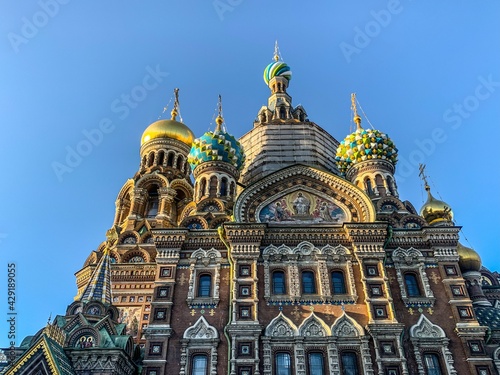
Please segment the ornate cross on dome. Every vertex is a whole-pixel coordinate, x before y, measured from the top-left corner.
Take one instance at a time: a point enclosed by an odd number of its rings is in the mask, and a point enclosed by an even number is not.
[[[179,98],[179,90],[180,89],[176,88],[174,90],[174,106],[171,112],[171,120],[176,120],[177,114],[178,116]]]
[[[357,126],[357,129],[361,129],[361,117],[358,115],[357,110],[356,99],[356,95],[357,94],[353,93],[351,95],[351,110],[353,111],[354,115],[353,119]]]
[[[419,164],[419,175],[423,181],[425,185],[425,189],[427,190],[429,189],[429,185],[427,181],[427,176],[425,175],[425,171],[426,165],[424,164]]]
[[[275,61],[279,61],[280,57],[279,50],[278,41],[276,40],[275,42],[274,57],[273,57]]]
[[[222,111],[222,99],[220,93],[218,96],[218,115],[216,119],[216,127],[215,131],[219,132],[222,130],[221,127],[223,122]]]

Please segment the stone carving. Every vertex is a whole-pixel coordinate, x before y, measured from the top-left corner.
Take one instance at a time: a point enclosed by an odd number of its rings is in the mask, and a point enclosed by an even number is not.
[[[298,331],[296,326],[290,319],[284,316],[281,311],[278,316],[273,319],[266,328],[265,333],[266,336],[275,337],[291,337],[296,336]]]
[[[446,336],[443,330],[438,326],[434,324],[427,318],[422,314],[416,324],[410,328],[410,336],[417,338],[445,338]]]
[[[343,337],[357,337],[364,336],[364,330],[355,320],[350,317],[344,312],[333,324],[331,328],[332,336]]]
[[[309,317],[307,317],[299,327],[299,335],[306,337],[323,337],[330,336],[331,332],[330,328],[326,324],[323,320],[318,317],[312,312]]]
[[[189,339],[193,340],[194,339],[199,340],[210,339],[214,339],[218,338],[218,334],[216,329],[210,325],[208,323],[202,315],[195,324],[184,332],[183,339]]]

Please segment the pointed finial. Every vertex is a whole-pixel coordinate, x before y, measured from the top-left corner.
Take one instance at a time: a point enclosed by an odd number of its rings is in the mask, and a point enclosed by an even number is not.
[[[425,171],[426,165],[424,164],[419,164],[419,175],[423,181],[425,185],[425,190],[429,192],[430,191],[430,187],[427,181],[427,176],[425,175]]]
[[[174,106],[171,112],[171,120],[176,120],[176,118],[178,114],[179,100],[178,101],[179,94],[179,90],[180,89],[176,88],[174,90],[174,95],[175,99],[174,102]]]
[[[354,115],[353,119],[357,126],[357,129],[362,129],[361,124],[361,117],[358,115],[357,110],[356,99],[356,95],[357,94],[353,93],[351,95],[351,110],[353,111]]]
[[[216,127],[215,131],[218,132],[220,132],[223,121],[224,121],[222,115],[222,102],[221,95],[219,95],[218,98],[218,115],[216,119]]]
[[[275,61],[279,61],[279,52],[278,41],[276,40],[275,42],[274,57],[273,57]]]
[[[51,321],[51,314],[53,313],[50,313],[49,316],[47,323],[47,325],[49,325]]]

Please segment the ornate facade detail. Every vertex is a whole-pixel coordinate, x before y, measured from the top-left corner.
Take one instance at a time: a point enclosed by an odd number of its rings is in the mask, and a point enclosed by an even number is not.
[[[434,295],[428,279],[425,267],[425,258],[420,250],[412,248],[407,249],[397,248],[392,254],[402,298],[407,307],[433,306],[435,301]],[[413,277],[417,284],[413,285]]]
[[[427,351],[437,351],[439,352],[446,367],[448,374],[453,375],[458,373],[453,366],[454,360],[448,347],[449,340],[442,328],[434,324],[426,317],[422,314],[416,324],[410,328],[410,336],[414,349],[415,356],[417,363],[419,375],[425,375],[426,373],[422,356]]]

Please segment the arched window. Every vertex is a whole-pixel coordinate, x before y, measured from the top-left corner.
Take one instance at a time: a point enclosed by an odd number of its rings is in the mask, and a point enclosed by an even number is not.
[[[161,166],[163,165],[165,157],[165,152],[163,151],[159,151],[158,156],[158,165]]]
[[[171,152],[168,154],[167,165],[168,166],[172,167],[173,166],[174,154],[175,153]]]
[[[216,196],[217,190],[218,181],[216,176],[212,176],[209,181],[209,196],[213,197]]]
[[[205,194],[206,186],[206,179],[204,178],[202,178],[200,182],[199,197],[200,200]]]
[[[235,183],[232,181],[230,184],[229,194],[230,196],[234,196],[235,194]]]
[[[292,373],[291,361],[291,357],[289,353],[283,352],[278,352],[275,356],[275,375],[291,375]]]
[[[192,368],[190,374],[193,375],[207,375],[208,371],[208,360],[207,355],[203,354],[197,354],[192,357]]]
[[[281,106],[280,109],[280,117],[281,119],[285,119],[286,117],[286,111],[284,106]]]
[[[208,274],[201,274],[199,278],[197,296],[200,297],[210,297],[211,295],[212,283],[212,276]]]
[[[427,372],[428,375],[442,375],[442,372],[439,357],[436,353],[424,353],[424,361]]]
[[[182,171],[182,169],[184,161],[182,156],[179,156],[177,160],[177,164],[176,168],[180,171]]]
[[[158,186],[155,185],[148,189],[148,206],[146,214],[146,217],[151,218],[157,217],[156,216],[158,212],[159,205]]]
[[[144,155],[142,159],[142,166],[145,167],[146,165],[146,158],[147,160],[146,155]]]
[[[395,195],[394,187],[394,183],[393,179],[389,176],[387,176],[387,183],[389,190],[391,194],[391,195]]]
[[[324,357],[322,353],[316,352],[311,352],[308,356],[308,363],[309,375],[325,375]]]
[[[334,295],[339,294],[346,294],[346,289],[344,275],[342,272],[338,271],[333,271],[331,275],[332,283],[332,290]]]
[[[285,277],[285,275],[283,271],[274,271],[272,275],[272,282],[273,294],[286,294]]]
[[[302,290],[303,294],[315,294],[316,292],[316,286],[314,274],[312,271],[303,271],[302,274]]]
[[[345,375],[359,375],[360,373],[358,364],[358,360],[357,356],[355,352],[343,352],[341,355],[342,370],[342,374]]]
[[[404,276],[408,297],[416,297],[421,296],[421,293],[419,287],[418,281],[416,275],[412,273],[406,273]]]
[[[151,152],[148,156],[148,164],[147,162],[148,167],[152,166],[154,162],[154,152]]]
[[[227,194],[227,178],[223,177],[221,180],[220,187],[220,195],[221,197],[225,197]]]
[[[371,180],[367,178],[365,181],[366,188],[366,192],[370,195],[373,195],[373,190]]]

